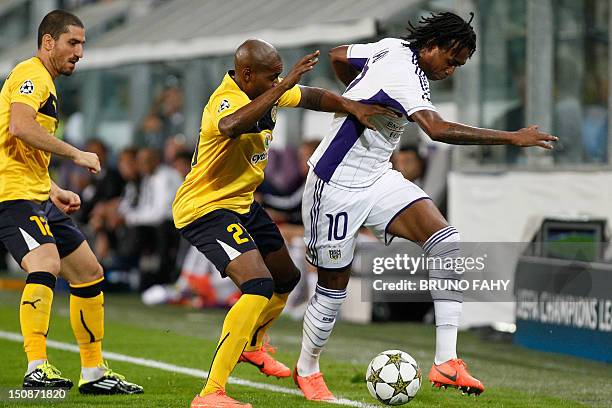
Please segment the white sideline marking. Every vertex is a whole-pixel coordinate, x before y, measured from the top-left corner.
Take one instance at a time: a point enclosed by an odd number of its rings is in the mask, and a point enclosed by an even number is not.
[[[108,351],[104,351],[104,358],[113,361],[125,362],[146,367],[158,369],[174,373],[178,373],[199,378],[207,378],[208,372],[203,370],[185,367],[149,359],[134,357],[127,355]],[[232,384],[279,393],[302,396],[301,391],[294,389],[232,377],[230,377],[228,382]],[[77,345],[51,340],[47,340],[47,347],[70,352],[79,353],[79,349]],[[376,408],[376,406],[357,401],[341,398],[336,401],[330,403],[339,405],[363,408]],[[23,342],[21,334],[0,330],[0,339],[3,339],[18,342]]]

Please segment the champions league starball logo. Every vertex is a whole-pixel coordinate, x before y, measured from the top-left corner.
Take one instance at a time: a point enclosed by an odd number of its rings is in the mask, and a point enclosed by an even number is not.
[[[32,81],[31,80],[27,80],[22,83],[22,84],[19,89],[19,93],[21,94],[28,95],[32,94],[34,90],[34,85]]]

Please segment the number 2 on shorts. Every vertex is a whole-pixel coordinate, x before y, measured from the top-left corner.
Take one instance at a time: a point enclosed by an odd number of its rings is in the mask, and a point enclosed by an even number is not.
[[[227,227],[227,231],[231,233],[233,232],[233,237],[236,243],[238,244],[242,244],[246,242],[248,242],[249,239],[245,237],[241,237],[244,232],[243,228],[238,224],[234,223],[235,224],[231,224]]]

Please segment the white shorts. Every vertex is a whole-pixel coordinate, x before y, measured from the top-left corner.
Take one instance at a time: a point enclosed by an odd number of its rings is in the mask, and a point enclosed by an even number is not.
[[[415,202],[429,197],[421,188],[406,179],[397,171],[390,169],[371,186],[365,189],[353,190],[340,189],[329,184],[318,178],[311,169],[307,177],[302,204],[302,216],[305,229],[304,238],[306,246],[306,259],[312,264],[318,267],[333,269],[344,268],[352,263],[357,235],[360,227],[364,226],[371,230],[381,242],[388,244],[392,238],[387,232],[388,226],[401,212]]]

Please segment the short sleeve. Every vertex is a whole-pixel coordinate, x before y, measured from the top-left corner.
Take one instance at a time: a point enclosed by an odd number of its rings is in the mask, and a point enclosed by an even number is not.
[[[47,81],[42,75],[17,72],[13,72],[9,79],[11,81],[10,96],[10,103],[23,103],[31,107],[37,112],[41,106],[45,101],[49,94],[48,85]]]
[[[284,93],[281,97],[278,102],[278,107],[297,107],[301,100],[301,91],[299,86],[296,85]]]
[[[429,110],[436,111],[436,107],[432,104],[431,99],[428,79],[423,75],[412,73],[408,75],[404,74],[396,76],[395,80],[389,81],[383,88],[384,92],[388,99],[384,104],[393,108],[403,113],[408,119],[414,113],[421,110]]]
[[[210,110],[212,117],[214,127],[218,129],[219,120],[235,112],[242,107],[248,104],[250,101],[246,95],[238,92],[224,92],[215,96],[210,102]]]
[[[369,43],[367,44],[353,44],[348,46],[347,53],[347,58],[349,62],[353,67],[359,71],[361,71],[365,65],[368,59],[374,54],[377,43]]]

